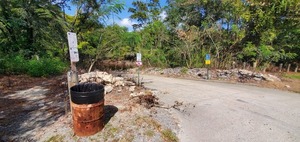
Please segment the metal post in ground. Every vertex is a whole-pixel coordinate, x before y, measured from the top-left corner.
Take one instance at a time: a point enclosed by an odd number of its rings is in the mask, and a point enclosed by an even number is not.
[[[209,65],[207,65],[207,80],[209,80]]]
[[[140,67],[138,67],[138,86],[140,86]]]

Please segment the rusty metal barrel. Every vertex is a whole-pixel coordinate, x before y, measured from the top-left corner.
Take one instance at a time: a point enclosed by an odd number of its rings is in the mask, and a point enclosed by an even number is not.
[[[104,113],[104,86],[93,83],[85,83],[77,85],[71,87],[70,92],[71,90],[71,103],[72,111],[73,123],[73,127],[74,133],[78,136],[89,136],[95,134],[103,129],[104,125],[103,119]]]

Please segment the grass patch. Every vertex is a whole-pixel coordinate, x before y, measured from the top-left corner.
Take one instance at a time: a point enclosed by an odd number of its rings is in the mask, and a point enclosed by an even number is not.
[[[118,141],[120,142],[132,142],[134,140],[134,136],[131,134],[126,134],[124,138],[123,136],[123,138]]]
[[[64,136],[60,135],[56,135],[49,138],[49,139],[44,142],[62,142],[64,138]]]
[[[182,68],[180,69],[182,70],[180,70],[182,74],[187,74],[188,70],[188,68],[184,67]]]
[[[116,134],[117,135],[120,131],[121,130],[117,127],[114,127],[111,123],[107,123],[109,124],[106,124],[103,130],[101,131],[103,131],[100,136],[100,137],[102,136],[104,140],[105,141],[106,141],[110,138],[114,138]]]
[[[285,78],[296,79],[300,80],[300,73],[287,73],[283,75]]]
[[[154,131],[150,130],[147,130],[145,133],[146,136],[150,137],[150,138],[154,136]]]
[[[168,129],[161,131],[161,132],[165,141],[168,142],[178,142],[179,140],[177,136],[176,137],[175,133],[174,133],[169,129]]]

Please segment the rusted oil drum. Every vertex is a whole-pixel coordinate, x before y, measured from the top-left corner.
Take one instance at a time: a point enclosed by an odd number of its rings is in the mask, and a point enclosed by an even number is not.
[[[74,133],[78,136],[89,136],[95,134],[103,129],[104,125],[103,121],[104,111],[104,86],[93,83],[84,83],[86,84],[81,84],[71,87],[71,103],[72,111],[73,123],[73,127]]]

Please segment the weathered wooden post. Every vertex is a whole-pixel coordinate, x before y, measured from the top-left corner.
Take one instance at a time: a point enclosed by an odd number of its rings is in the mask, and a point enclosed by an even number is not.
[[[247,68],[246,67],[246,62],[243,62],[243,69]]]
[[[235,69],[236,67],[236,62],[234,60],[232,63],[232,69]]]
[[[294,72],[297,73],[298,71],[299,65],[300,64],[296,63],[296,67]]]
[[[257,66],[257,61],[253,62],[253,70],[256,70]]]
[[[67,72],[68,86],[69,104],[71,104],[71,99],[70,88],[73,86],[78,84],[78,74],[76,66],[76,62],[80,61],[79,60],[79,55],[78,51],[77,38],[76,33],[69,32],[67,33],[68,39],[69,50],[70,56],[70,62],[71,70]],[[71,105],[70,108],[70,109],[72,113]]]

